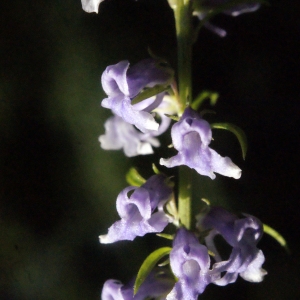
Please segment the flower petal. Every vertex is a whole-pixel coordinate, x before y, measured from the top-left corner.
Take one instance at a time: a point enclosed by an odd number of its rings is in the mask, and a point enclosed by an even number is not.
[[[81,0],[82,4],[82,6],[83,10],[89,13],[94,12],[98,13],[98,9],[100,4],[103,0]]]

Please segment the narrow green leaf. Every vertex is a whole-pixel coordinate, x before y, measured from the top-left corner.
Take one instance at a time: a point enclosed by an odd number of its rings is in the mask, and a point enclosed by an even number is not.
[[[217,113],[213,110],[209,109],[205,109],[201,111],[199,112],[201,113],[199,113],[202,118],[205,114],[215,114]]]
[[[247,139],[245,132],[239,127],[231,123],[212,123],[214,124],[210,124],[213,129],[224,129],[229,131],[233,133],[237,138],[240,144],[242,152],[242,156],[245,161],[245,159],[246,155],[248,146]]]
[[[157,263],[161,258],[169,254],[172,249],[173,248],[167,247],[163,247],[156,250],[149,255],[145,260],[141,266],[139,270],[135,281],[134,288],[134,296],[138,291],[138,290],[146,278]]]
[[[169,89],[169,86],[163,85],[157,85],[151,88],[148,88],[143,91],[136,96],[136,97],[132,99],[131,103],[132,105],[138,103],[142,101],[158,94]]]
[[[216,103],[218,99],[219,95],[217,92],[214,92],[206,90],[204,91],[202,91],[195,99],[192,103],[191,106],[194,110],[198,110],[202,103],[207,99],[211,100],[210,101],[211,106],[214,106]]]
[[[174,235],[162,233],[157,233],[156,235],[163,238],[170,240],[173,240],[174,239]]]
[[[138,172],[133,166],[132,168],[130,168],[126,175],[126,180],[128,183],[129,184],[133,186],[138,186],[138,187],[145,183],[146,181]]]
[[[160,172],[156,165],[153,163],[152,164],[152,169],[155,174],[160,174]]]
[[[288,254],[289,253],[290,255],[290,251],[286,241],[282,235],[274,229],[271,227],[265,224],[263,224],[263,229],[265,233],[269,235],[273,238],[283,247],[284,247]]]

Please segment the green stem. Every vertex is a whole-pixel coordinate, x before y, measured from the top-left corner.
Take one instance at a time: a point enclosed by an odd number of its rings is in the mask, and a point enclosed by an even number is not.
[[[175,9],[175,16],[177,39],[178,73],[179,99],[181,107],[181,113],[183,112],[186,106],[190,104],[192,91],[191,82],[191,68],[192,48],[191,23],[192,19],[192,15],[191,2],[188,0],[177,0],[177,6]]]
[[[192,38],[191,33],[192,23],[191,25],[192,17],[191,0],[177,0],[177,4],[175,10],[175,16],[177,39],[178,70],[178,84],[179,90],[180,114],[182,114],[184,110],[190,103],[192,99],[191,63],[192,55]],[[178,204],[178,211],[181,222],[187,229],[190,229],[191,223],[191,169],[181,165],[179,168],[179,181]]]
[[[179,169],[179,182],[178,203],[178,212],[181,223],[183,225],[188,229],[190,229],[191,225],[191,173],[191,169],[185,166],[180,166]]]

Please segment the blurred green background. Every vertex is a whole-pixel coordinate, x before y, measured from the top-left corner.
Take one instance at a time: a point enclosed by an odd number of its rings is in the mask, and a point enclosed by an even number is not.
[[[0,300],[99,299],[102,286],[106,279],[115,278],[127,281],[135,274],[144,258],[162,242],[156,237],[139,238],[132,242],[122,242],[111,245],[100,245],[98,239],[116,219],[115,198],[126,185],[124,174],[133,163],[143,172],[150,167],[153,157],[128,159],[119,151],[104,151],[99,147],[98,136],[104,132],[103,123],[111,113],[99,106],[104,96],[100,83],[100,76],[106,66],[127,58],[132,64],[148,56],[147,48],[167,59],[175,66],[175,41],[172,12],[164,0],[104,0],[98,15],[82,12],[80,0],[52,1],[3,1],[0,5],[0,63],[0,150],[1,173],[0,228]],[[194,89],[195,95],[203,89],[217,90],[221,96],[215,109],[217,113],[211,120],[234,122],[245,130],[249,140],[249,150],[246,162],[242,160],[238,143],[230,133],[215,131],[213,146],[223,155],[229,155],[243,170],[243,177],[237,181],[219,176],[214,180],[195,176],[195,209],[199,208],[199,198],[206,197],[214,204],[222,204],[234,210],[253,214],[282,233],[289,242],[292,254],[288,256],[279,245],[268,236],[259,243],[267,258],[264,266],[269,272],[262,284],[252,284],[240,280],[235,284],[224,287],[209,286],[200,299],[300,299],[299,260],[299,142],[300,58],[299,2],[271,1],[271,6],[262,8],[256,13],[233,18],[221,15],[213,21],[228,31],[228,36],[223,40],[204,28],[194,48]],[[159,149],[156,158],[162,153]]]

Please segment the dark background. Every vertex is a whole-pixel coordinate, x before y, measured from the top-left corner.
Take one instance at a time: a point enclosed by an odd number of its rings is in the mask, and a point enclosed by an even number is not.
[[[148,237],[110,245],[100,245],[98,239],[116,219],[115,200],[117,195],[126,185],[124,174],[133,162],[142,170],[150,167],[153,156],[146,160],[125,158],[123,153],[104,151],[99,147],[98,136],[104,132],[103,122],[111,114],[99,105],[104,96],[99,80],[101,74],[107,65],[126,59],[133,63],[147,57],[147,48],[167,59],[175,66],[175,40],[172,12],[165,1],[143,0],[136,1],[106,0],[101,4],[99,15],[82,12],[80,0],[52,1],[18,1],[0,3],[0,121],[1,173],[0,190],[0,299],[42,299],[98,299],[105,279],[115,278],[127,281],[135,274],[144,258],[162,242],[157,238]],[[224,287],[209,286],[200,299],[300,299],[299,260],[299,148],[299,122],[300,78],[299,39],[300,35],[299,6],[297,1],[271,1],[271,6],[261,8],[258,12],[234,18],[222,15],[212,21],[228,31],[228,36],[222,39],[204,28],[194,48],[193,81],[195,95],[203,89],[217,90],[221,95],[215,110],[217,115],[208,117],[213,121],[225,121],[237,124],[246,131],[249,143],[248,157],[243,162],[237,140],[228,132],[215,131],[212,146],[222,154],[230,156],[243,170],[243,177],[238,181],[218,176],[216,180],[194,176],[196,209],[202,196],[214,203],[223,205],[233,210],[253,214],[282,233],[289,243],[291,255],[287,254],[271,237],[265,236],[259,245],[266,255],[265,269],[269,272],[262,284],[252,284],[239,279],[237,283]]]

